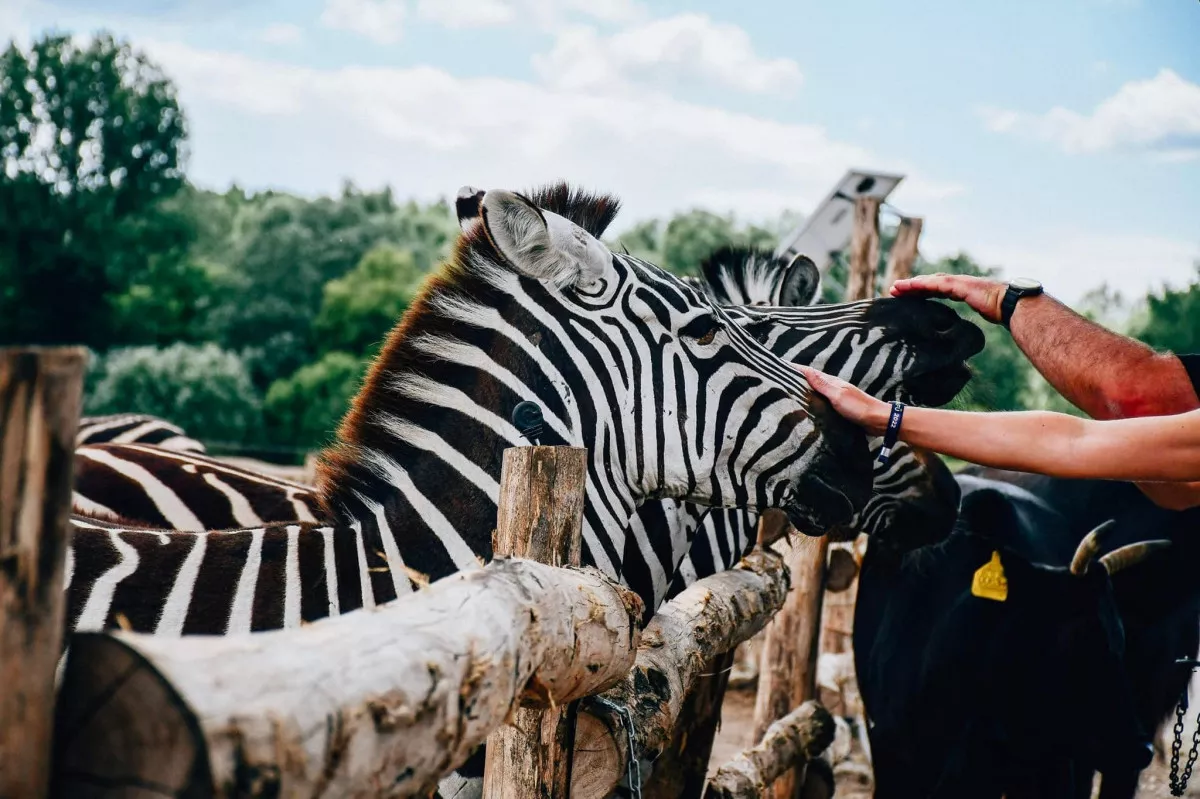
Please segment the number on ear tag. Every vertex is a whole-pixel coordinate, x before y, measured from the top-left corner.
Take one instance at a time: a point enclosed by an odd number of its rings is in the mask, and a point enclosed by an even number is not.
[[[971,588],[971,592],[974,596],[1001,602],[1006,601],[1008,593],[1007,579],[998,552],[994,551],[989,562],[980,567],[974,574]]]

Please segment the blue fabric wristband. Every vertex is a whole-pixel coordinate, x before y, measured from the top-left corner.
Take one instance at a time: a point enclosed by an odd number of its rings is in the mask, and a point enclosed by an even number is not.
[[[880,463],[885,465],[889,462],[892,450],[897,442],[905,405],[901,402],[893,400],[891,413],[878,459]]]

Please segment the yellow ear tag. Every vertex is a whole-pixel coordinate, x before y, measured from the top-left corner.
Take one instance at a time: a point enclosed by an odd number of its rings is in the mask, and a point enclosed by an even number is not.
[[[974,574],[971,588],[971,592],[974,596],[1001,602],[1006,601],[1008,593],[1007,581],[998,552],[994,551],[989,562],[980,567]]]

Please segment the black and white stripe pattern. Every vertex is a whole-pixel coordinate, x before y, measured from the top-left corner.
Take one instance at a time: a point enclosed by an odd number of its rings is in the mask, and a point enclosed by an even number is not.
[[[206,448],[202,443],[187,436],[182,428],[161,418],[144,414],[116,414],[101,416],[81,416],[76,438],[76,446],[103,443],[144,443],[175,451],[205,454]]]
[[[75,457],[73,512],[96,517],[113,517],[131,520],[147,527],[196,532],[253,526],[278,521],[317,522],[321,513],[315,490],[309,486],[235,466],[203,455],[165,450],[148,444],[106,444],[77,447]]]

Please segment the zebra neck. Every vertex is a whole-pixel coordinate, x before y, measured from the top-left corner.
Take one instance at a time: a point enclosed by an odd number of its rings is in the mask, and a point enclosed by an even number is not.
[[[513,292],[525,284],[513,281],[506,293],[481,281],[466,286],[460,281],[421,296],[386,342],[339,432],[337,444],[325,453],[317,484],[328,513],[342,525],[360,525],[367,545],[376,547],[389,564],[435,579],[490,560],[503,453],[507,447],[529,444],[511,422],[512,411],[520,401],[533,400],[542,408],[545,425],[540,443],[588,447],[591,459],[584,515],[584,560],[619,578],[623,546],[619,538],[636,506],[628,482],[608,477],[622,466],[624,443],[593,440],[599,413],[608,413],[606,393],[562,332],[562,308],[544,291]]]

